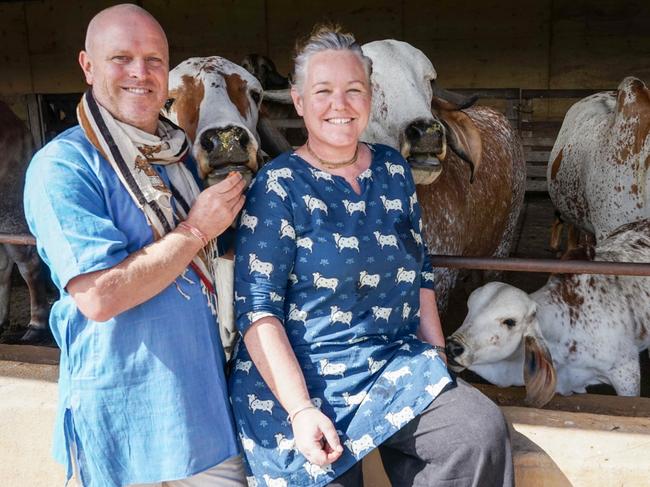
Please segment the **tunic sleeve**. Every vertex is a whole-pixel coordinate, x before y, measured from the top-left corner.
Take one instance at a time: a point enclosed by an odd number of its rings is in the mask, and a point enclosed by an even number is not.
[[[64,289],[70,280],[79,275],[115,266],[128,256],[126,235],[115,226],[106,204],[100,183],[80,154],[71,154],[67,157],[58,150],[45,150],[35,156],[27,172],[24,198],[26,215],[30,231],[36,236],[39,253],[50,267],[60,289]]]
[[[422,232],[423,228],[421,208],[417,196],[415,184],[407,162],[403,161],[407,169],[406,173],[407,189],[409,199],[410,215],[413,229],[421,237],[424,256],[421,271],[420,287],[433,290],[435,289],[433,268],[429,258],[429,251]]]
[[[237,327],[243,336],[253,322],[264,316],[274,316],[283,324],[285,320],[284,301],[289,275],[293,267],[296,252],[295,231],[293,224],[293,210],[285,178],[269,177],[271,163],[261,170],[248,191],[246,204],[241,216],[236,238],[235,253],[235,308]]]

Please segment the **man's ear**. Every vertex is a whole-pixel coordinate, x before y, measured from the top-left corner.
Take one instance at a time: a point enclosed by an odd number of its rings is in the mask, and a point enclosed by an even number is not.
[[[303,100],[302,96],[298,93],[297,89],[293,86],[292,85],[290,92],[291,97],[293,101],[297,114],[302,117],[304,113],[303,108]]]
[[[84,74],[85,80],[88,85],[92,85],[93,78],[92,73],[93,68],[92,63],[90,57],[86,51],[82,50],[79,54],[78,61],[81,68]]]

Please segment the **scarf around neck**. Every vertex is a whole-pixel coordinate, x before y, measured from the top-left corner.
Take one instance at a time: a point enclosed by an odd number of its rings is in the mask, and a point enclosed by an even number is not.
[[[116,119],[97,102],[89,88],[83,96],[77,108],[77,117],[80,125],[88,139],[108,162],[135,203],[143,212],[156,240],[171,232],[179,222],[186,219],[190,208],[200,191],[192,174],[182,161],[189,151],[188,139],[182,129],[163,117],[159,119],[156,135],[150,134]],[[216,316],[216,295],[214,285],[214,272],[216,268],[217,250],[216,241],[212,241],[196,254],[190,265],[200,277],[203,291],[212,312]],[[171,184],[169,189],[153,167],[154,164],[164,165]],[[189,298],[175,281],[177,289],[184,297]],[[184,272],[182,278],[189,281]],[[172,196],[177,204],[172,205]]]

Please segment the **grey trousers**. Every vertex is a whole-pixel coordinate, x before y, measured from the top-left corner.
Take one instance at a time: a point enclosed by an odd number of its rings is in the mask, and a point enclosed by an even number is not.
[[[425,487],[513,487],[514,475],[508,430],[502,413],[492,401],[461,379],[456,379],[456,384],[448,386],[423,413],[379,446],[382,462],[393,487],[420,486]],[[363,474],[360,462],[328,486],[333,487],[363,487]]]

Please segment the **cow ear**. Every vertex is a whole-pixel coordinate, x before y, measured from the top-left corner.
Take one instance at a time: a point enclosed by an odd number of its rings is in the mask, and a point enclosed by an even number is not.
[[[454,153],[470,165],[470,182],[473,182],[475,173],[481,162],[482,156],[482,146],[481,135],[478,129],[470,117],[465,113],[457,109],[453,104],[440,98],[434,96],[432,99],[432,110],[438,117],[445,127],[447,143]]]
[[[532,333],[524,336],[525,349],[524,370],[524,381],[526,388],[526,402],[533,407],[541,408],[551,400],[555,392],[556,382],[556,374],[551,355],[542,338],[536,333]]]

